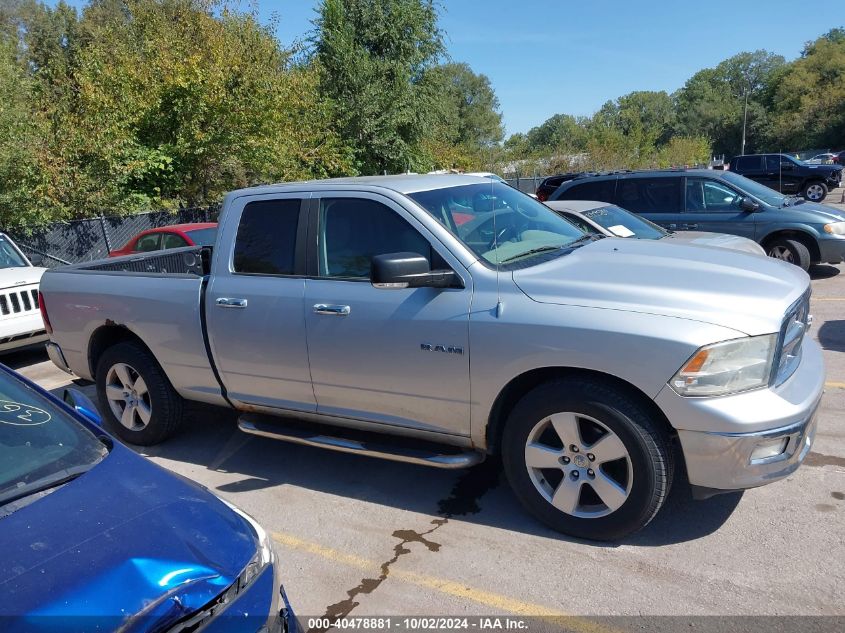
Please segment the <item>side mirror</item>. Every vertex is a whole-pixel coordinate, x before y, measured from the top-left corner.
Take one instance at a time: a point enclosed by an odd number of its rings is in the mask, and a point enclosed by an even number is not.
[[[63,401],[84,417],[98,426],[102,426],[102,420],[95,406],[91,400],[81,392],[75,389],[65,389],[63,396]]]
[[[371,283],[375,288],[392,289],[427,287],[438,288],[464,288],[463,282],[453,270],[430,270],[428,259],[416,253],[402,252],[373,256],[371,264]]]
[[[38,254],[34,254],[28,258],[31,264],[36,267],[42,267],[44,263],[44,259],[42,255]]]
[[[740,207],[743,211],[748,212],[755,212],[760,210],[760,205],[755,201],[747,197],[743,197],[740,203]]]

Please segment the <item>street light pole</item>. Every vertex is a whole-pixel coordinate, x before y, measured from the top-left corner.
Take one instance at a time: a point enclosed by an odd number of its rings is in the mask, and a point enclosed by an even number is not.
[[[748,106],[748,90],[746,87],[745,94],[744,110],[743,123],[742,133],[741,148],[741,155],[745,155],[746,137],[747,116]]]

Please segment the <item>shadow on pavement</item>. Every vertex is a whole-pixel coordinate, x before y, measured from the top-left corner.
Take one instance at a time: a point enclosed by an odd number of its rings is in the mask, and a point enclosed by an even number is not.
[[[810,267],[808,273],[813,280],[827,279],[839,275],[841,271],[838,267],[830,265],[818,264]]]
[[[465,521],[548,538],[578,542],[598,547],[615,547],[620,544],[649,547],[694,540],[716,531],[729,517],[738,504],[742,494],[723,495],[704,501],[693,501],[681,462],[672,490],[663,509],[648,527],[620,543],[601,543],[572,539],[548,529],[529,515],[513,495],[496,460],[489,460],[469,470],[450,471],[341,453],[243,434],[235,428],[236,415],[229,410],[194,405],[186,417],[184,427],[178,435],[162,445],[135,449],[149,456],[198,465],[240,476],[237,480],[217,487],[221,492],[234,493],[261,490],[279,486],[292,486],[438,517],[458,517]]]
[[[0,358],[0,361],[8,367],[16,371],[31,365],[47,361],[49,360],[43,343],[35,346],[24,348],[3,354]]]
[[[845,351],[845,320],[831,320],[822,324],[818,331],[818,339],[820,343],[825,350],[836,351]]]

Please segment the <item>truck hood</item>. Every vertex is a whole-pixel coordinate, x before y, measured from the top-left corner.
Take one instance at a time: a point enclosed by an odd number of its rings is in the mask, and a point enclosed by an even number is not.
[[[38,284],[46,268],[26,266],[28,267],[22,267],[0,268],[0,289],[5,289],[19,285]]]
[[[723,248],[760,255],[765,255],[764,249],[752,240],[739,236],[719,233],[691,231],[674,232],[663,239],[670,243],[682,245],[690,245],[707,246],[719,248]]]
[[[0,520],[4,556],[0,557],[0,616],[14,616],[5,623],[26,631],[53,626],[61,618],[83,615],[106,619],[108,630],[148,631],[165,627],[207,604],[235,581],[257,551],[256,537],[247,522],[204,488],[169,473],[116,443],[109,455],[87,473]]]
[[[809,277],[798,267],[775,260],[730,250],[672,243],[668,240],[643,240],[606,238],[587,245],[572,252],[538,265],[513,271],[514,282],[527,296],[538,302],[592,307],[653,314],[704,322],[733,329],[749,335],[772,333],[779,330],[787,308],[809,289]]]

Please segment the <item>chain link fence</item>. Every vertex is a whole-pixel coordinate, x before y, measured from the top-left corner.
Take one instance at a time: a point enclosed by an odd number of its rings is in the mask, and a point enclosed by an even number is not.
[[[29,231],[9,231],[8,233],[27,256],[40,255],[43,259],[43,265],[50,268],[73,263],[87,262],[107,257],[111,251],[122,248],[132,237],[145,230],[176,224],[217,221],[219,207],[181,209],[175,212],[158,211],[126,216],[105,216],[97,218],[57,223]]]

